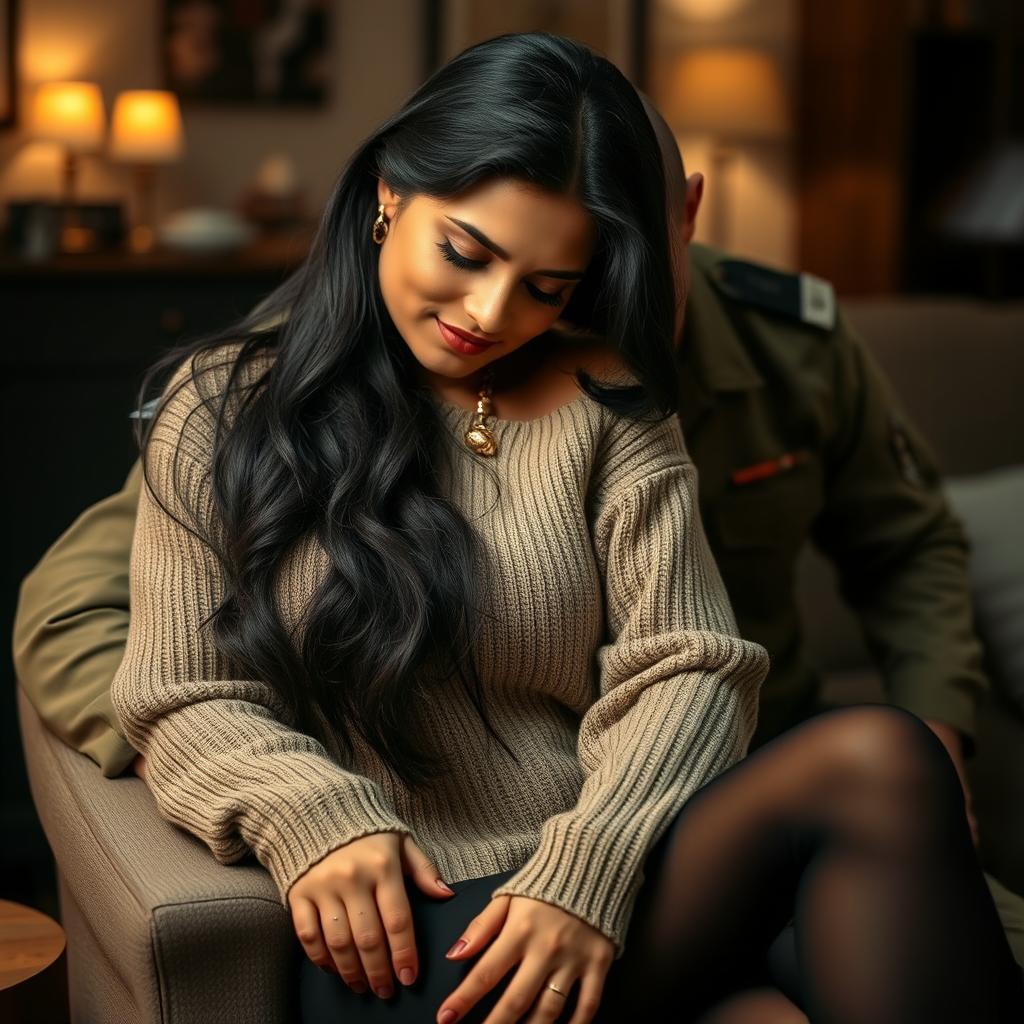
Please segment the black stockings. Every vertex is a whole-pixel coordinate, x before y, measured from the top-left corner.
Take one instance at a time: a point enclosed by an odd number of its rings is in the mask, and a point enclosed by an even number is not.
[[[917,717],[888,705],[860,705],[824,712],[788,730],[703,787],[691,798],[649,856],[622,957],[609,969],[599,1020],[678,1022],[802,1020],[800,1014],[769,1016],[768,1007],[789,1005],[781,988],[814,1024],[913,1024],[955,1020],[980,1024],[1024,1020],[1024,987],[984,880],[969,833],[959,779],[941,743]],[[769,947],[792,919],[795,942],[795,978],[767,974]],[[764,990],[763,1012],[745,1017],[726,1008],[735,990],[773,981],[777,987]]]

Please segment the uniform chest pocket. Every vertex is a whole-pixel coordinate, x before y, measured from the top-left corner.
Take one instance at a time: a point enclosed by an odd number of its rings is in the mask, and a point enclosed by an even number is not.
[[[772,549],[795,552],[801,546],[822,506],[823,488],[820,466],[816,460],[811,459],[783,473],[742,485],[729,484],[719,497],[712,512],[715,532],[722,547],[736,552]]]

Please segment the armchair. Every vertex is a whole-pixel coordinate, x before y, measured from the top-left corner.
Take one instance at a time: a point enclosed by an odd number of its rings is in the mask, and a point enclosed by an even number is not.
[[[289,1022],[295,947],[292,923],[267,872],[255,861],[228,866],[218,863],[200,841],[162,819],[143,781],[134,776],[105,779],[96,764],[48,731],[19,687],[18,712],[32,796],[57,864],[62,924],[66,932],[71,1016],[74,1022],[116,1021],[120,1024],[255,1024]]]

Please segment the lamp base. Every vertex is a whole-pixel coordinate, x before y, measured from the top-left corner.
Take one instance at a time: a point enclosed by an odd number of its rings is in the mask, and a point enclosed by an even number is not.
[[[129,250],[134,253],[141,254],[152,252],[156,244],[156,237],[155,232],[151,226],[144,224],[137,224],[129,230],[127,242]]]
[[[62,228],[59,239],[59,251],[63,253],[89,253],[97,251],[100,247],[98,234],[94,229],[76,224],[68,224]]]
[[[716,138],[712,141],[711,158],[709,226],[709,240],[712,245],[728,250],[732,242],[731,234],[732,208],[735,200],[729,180],[737,152],[721,139]]]

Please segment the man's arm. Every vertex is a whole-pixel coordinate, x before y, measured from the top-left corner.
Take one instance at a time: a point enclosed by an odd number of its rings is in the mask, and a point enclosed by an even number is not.
[[[974,751],[977,707],[990,686],[982,670],[982,651],[974,630],[967,566],[967,543],[963,530],[945,502],[935,461],[927,445],[905,413],[879,367],[843,317],[829,344],[835,346],[836,429],[829,450],[825,510],[814,528],[815,541],[836,564],[844,596],[859,618],[868,646],[880,670],[890,700],[923,718],[944,744],[960,774],[970,812],[970,798],[963,771],[963,756]]]
[[[21,584],[13,634],[14,662],[20,685],[48,728],[66,743],[94,760],[108,777],[117,776],[132,766],[137,754],[124,737],[110,699],[110,683],[123,657],[129,622],[129,559],[141,482],[141,463],[136,462],[120,491],[90,507],[60,536]]]

